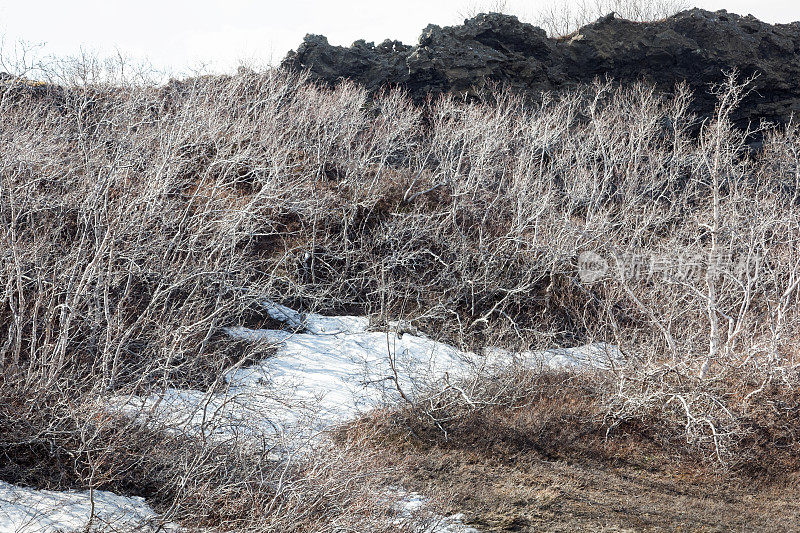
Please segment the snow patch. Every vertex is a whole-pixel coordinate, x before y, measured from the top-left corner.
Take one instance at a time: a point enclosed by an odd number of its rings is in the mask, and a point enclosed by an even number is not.
[[[91,531],[113,532],[138,532],[171,530],[175,527],[161,525],[155,512],[139,497],[123,497],[107,491],[59,492],[19,487],[0,481],[0,531],[19,533],[58,533],[85,531],[91,525]],[[92,499],[94,503],[94,517],[92,518]]]
[[[299,332],[238,327],[227,328],[226,332],[232,339],[275,346],[275,355],[249,367],[233,370],[224,376],[225,386],[222,392],[168,389],[145,398],[116,398],[112,403],[127,413],[173,430],[220,439],[270,436],[303,441],[331,427],[355,418],[374,409],[410,401],[433,389],[473,379],[483,373],[521,365],[533,368],[566,369],[609,369],[623,364],[623,356],[616,347],[603,343],[535,352],[515,353],[496,348],[479,355],[418,335],[393,331],[369,331],[369,319],[362,317],[325,317],[313,314],[302,314],[279,304],[268,304],[267,313]]]
[[[481,533],[476,529],[462,523],[466,517],[461,513],[445,517],[427,509],[428,501],[424,496],[415,492],[407,492],[401,489],[395,489],[390,494],[397,499],[397,505],[398,517],[393,521],[393,525],[410,529],[418,533]]]
[[[275,355],[249,367],[232,370],[224,375],[224,391],[209,391],[169,389],[147,397],[113,398],[109,405],[143,421],[165,429],[239,445],[271,439],[274,448],[295,451],[303,448],[333,426],[346,422],[376,408],[412,401],[435,388],[468,381],[484,374],[520,365],[532,368],[586,370],[615,368],[624,364],[623,356],[615,346],[601,343],[581,347],[517,353],[492,348],[479,356],[417,334],[397,332],[403,329],[391,323],[385,332],[371,330],[368,318],[350,316],[330,317],[301,313],[275,303],[268,303],[265,308],[271,317],[284,323],[292,331],[235,327],[226,329],[226,333],[235,340],[272,345],[276,348]],[[404,497],[398,525],[423,516],[427,521],[420,533],[474,533],[478,530],[463,525],[460,515],[445,518],[424,510],[425,499],[411,492]]]
[[[312,313],[302,313],[285,306],[271,302],[265,302],[264,306],[270,317],[284,323],[292,329],[299,332],[304,331],[318,335],[349,333],[364,333],[369,327],[369,319],[364,317],[350,316],[325,316]]]
[[[329,333],[293,333],[280,330],[253,330],[239,327],[226,330],[232,339],[275,345],[277,351],[275,355],[252,366],[232,371],[225,376],[225,389],[222,393],[171,389],[143,398],[115,398],[112,402],[116,407],[147,422],[205,437],[227,438],[246,435],[286,437],[318,433],[376,408],[404,401],[402,397],[413,398],[434,385],[468,378],[485,360],[474,355],[420,336],[365,331],[346,316],[338,325],[348,325],[347,333],[341,328]],[[315,329],[326,328],[335,322],[314,322]]]
[[[534,351],[515,353],[498,348],[487,349],[485,355],[496,364],[516,364],[538,369],[563,370],[589,370],[593,369],[608,370],[621,367],[625,365],[624,357],[616,346],[605,343],[595,343],[583,346],[568,348],[557,348],[541,351]]]

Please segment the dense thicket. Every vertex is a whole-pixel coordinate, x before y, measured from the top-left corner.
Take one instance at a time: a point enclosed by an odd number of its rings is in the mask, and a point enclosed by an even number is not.
[[[697,119],[687,114],[688,93],[664,99],[643,85],[618,88],[600,83],[529,106],[502,91],[485,102],[467,103],[444,97],[419,108],[398,90],[373,98],[352,83],[322,89],[297,75],[271,70],[228,77],[197,77],[161,87],[78,83],[60,89],[7,77],[0,90],[0,350],[3,398],[18,398],[0,405],[0,449],[9,458],[77,445],[87,456],[59,455],[59,461],[73,461],[80,483],[88,483],[108,462],[93,463],[105,438],[94,402],[98,395],[148,391],[171,386],[214,387],[225,370],[252,355],[222,341],[221,327],[239,324],[257,326],[266,319],[258,303],[273,299],[308,311],[365,313],[378,324],[401,317],[430,335],[475,349],[494,344],[511,348],[607,341],[618,345],[632,362],[603,400],[612,425],[635,419],[663,421],[725,462],[742,442],[753,442],[753,408],[762,392],[778,394],[796,384],[800,221],[800,137],[795,126],[765,132],[761,151],[747,149],[748,133],[733,129],[728,118],[747,88],[731,79],[717,90],[718,109],[693,138]],[[770,424],[797,413],[793,403]],[[14,421],[31,420],[22,430]]]

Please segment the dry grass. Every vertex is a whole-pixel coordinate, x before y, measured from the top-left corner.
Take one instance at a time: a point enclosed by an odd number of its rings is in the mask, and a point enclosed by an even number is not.
[[[401,472],[402,485],[433,496],[442,513],[466,512],[471,524],[483,531],[794,531],[800,512],[796,482],[800,471],[795,445],[781,446],[773,432],[783,432],[786,438],[798,429],[797,417],[758,413],[744,417],[757,437],[740,442],[735,452],[743,461],[735,467],[719,469],[702,450],[668,437],[677,433],[671,426],[681,423],[666,413],[654,413],[645,420],[616,424],[612,433],[602,399],[607,393],[608,377],[580,374],[541,374],[514,378],[520,388],[515,405],[494,406],[476,411],[463,407],[461,413],[452,413],[448,423],[434,424],[427,413],[413,410],[376,413],[342,430],[340,442],[367,437],[371,446],[386,454],[386,463]],[[777,402],[787,410],[798,409],[795,391],[785,391],[779,401],[773,390],[764,405],[774,407]]]
[[[733,77],[718,90],[718,113],[701,125],[685,111],[691,96],[681,87],[669,98],[642,86],[616,88],[602,82],[531,106],[502,91],[486,102],[461,102],[446,97],[418,108],[399,90],[373,96],[348,82],[330,90],[279,70],[176,81],[162,87],[107,78],[94,65],[81,63],[59,73],[63,86],[29,84],[21,78],[4,78],[0,98],[0,345],[2,409],[0,447],[7,459],[3,477],[52,487],[111,488],[154,496],[169,519],[244,530],[343,529],[386,523],[370,484],[383,482],[374,455],[346,457],[329,448],[289,469],[295,483],[280,485],[285,457],[274,458],[269,434],[262,454],[244,453],[239,442],[194,447],[161,435],[124,430],[126,421],[108,420],[98,397],[156,392],[171,387],[218,388],[225,371],[270,354],[225,342],[224,326],[269,324],[258,306],[267,298],[304,310],[366,314],[376,323],[402,318],[432,336],[465,347],[504,346],[511,349],[608,341],[618,345],[631,362],[626,368],[591,380],[538,377],[473,381],[467,407],[452,390],[416,416],[428,425],[399,424],[420,442],[457,455],[473,448],[508,458],[534,449],[539,459],[591,461],[633,468],[645,461],[640,445],[658,461],[694,461],[766,480],[796,466],[798,287],[800,283],[800,138],[796,127],[763,130],[763,151],[747,148],[753,132],[736,131],[728,118],[747,90]],[[588,251],[609,261],[610,276],[583,280],[579,258]],[[639,262],[625,271],[627,257]],[[349,479],[367,479],[355,488]]]

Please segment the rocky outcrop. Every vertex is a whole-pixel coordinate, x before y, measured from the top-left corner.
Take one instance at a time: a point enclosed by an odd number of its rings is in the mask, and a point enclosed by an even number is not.
[[[453,27],[427,26],[415,46],[407,46],[393,40],[376,45],[359,40],[348,48],[330,45],[324,36],[309,35],[299,47],[285,58],[283,66],[297,70],[308,69],[313,79],[332,84],[343,78],[350,78],[373,90],[386,86],[405,86],[417,101],[445,92],[474,96],[486,90],[489,83],[498,82],[535,98],[544,91],[559,90],[607,76],[622,82],[641,80],[654,84],[659,91],[670,92],[679,81],[686,81],[695,94],[694,110],[703,116],[713,111],[715,99],[709,92],[711,86],[722,81],[726,72],[736,68],[742,78],[758,75],[736,118],[741,123],[763,119],[785,123],[793,113],[800,114],[800,23],[770,25],[749,16],[692,9],[658,22],[640,23],[617,18],[612,14],[584,27],[568,37],[557,39],[548,38],[543,30],[508,15],[482,14]]]

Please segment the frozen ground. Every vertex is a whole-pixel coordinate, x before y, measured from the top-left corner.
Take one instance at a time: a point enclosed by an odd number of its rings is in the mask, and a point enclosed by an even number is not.
[[[151,532],[160,531],[158,517],[142,498],[120,496],[110,492],[95,491],[91,496],[88,491],[80,492],[65,492],[41,491],[14,486],[0,481],[0,533],[47,533],[85,531],[90,523],[92,500],[94,501],[94,518],[91,522],[92,531],[115,532]]]
[[[415,492],[407,492],[401,489],[395,489],[389,494],[397,502],[398,517],[394,520],[393,525],[400,526],[412,524],[418,533],[481,533],[476,529],[463,524],[464,516],[460,514],[444,517],[429,511],[426,508],[428,501],[425,497]]]
[[[221,439],[242,444],[265,437],[286,448],[298,449],[330,428],[378,407],[416,400],[435,387],[457,386],[468,393],[470,385],[484,372],[514,365],[546,367],[603,368],[621,364],[622,356],[615,347],[603,344],[541,352],[513,353],[498,349],[489,350],[482,355],[466,352],[417,334],[397,333],[397,323],[382,331],[371,330],[368,319],[360,317],[327,317],[311,314],[306,315],[276,304],[267,304],[268,314],[286,324],[287,330],[256,330],[239,327],[226,330],[230,338],[275,346],[275,355],[252,366],[233,370],[224,376],[224,386],[208,391],[171,389],[146,397],[113,398],[107,404],[147,423],[171,431],[189,432],[203,438]],[[31,507],[38,515],[39,524],[77,523],[89,516],[89,496],[66,492],[68,515],[56,510],[47,513],[48,503]],[[427,533],[467,533],[472,530],[460,524],[458,517],[445,518],[429,515],[431,526],[421,530]],[[117,512],[126,517],[122,509],[139,508],[144,517],[149,510],[143,502],[103,493],[107,506],[98,509],[113,511],[115,501],[120,505]],[[0,506],[10,524],[25,523],[28,505],[4,502]],[[407,495],[407,503],[398,520],[404,520],[425,503],[420,495]],[[41,493],[44,502],[57,502],[58,493]]]
[[[325,317],[313,314],[303,315],[283,306],[268,304],[270,316],[286,323],[290,330],[256,330],[239,327],[226,330],[232,338],[277,347],[275,355],[257,364],[229,372],[222,391],[207,391],[170,389],[146,398],[117,398],[114,402],[129,414],[174,431],[189,431],[205,438],[238,439],[248,436],[278,438],[293,447],[329,428],[378,407],[414,400],[432,389],[456,385],[466,389],[485,372],[513,365],[559,368],[603,368],[621,364],[621,355],[615,347],[603,344],[538,352],[514,353],[494,348],[479,356],[418,335],[398,333],[390,327],[388,331],[371,331],[366,317]]]

